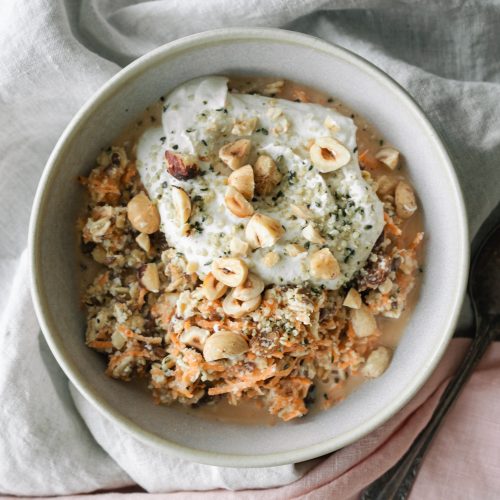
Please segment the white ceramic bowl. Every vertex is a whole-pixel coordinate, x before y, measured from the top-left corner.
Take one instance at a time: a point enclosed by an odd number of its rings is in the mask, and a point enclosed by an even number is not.
[[[356,55],[309,36],[286,31],[266,29],[225,29],[195,35],[168,44],[144,56],[121,71],[97,92],[76,115],[59,140],[45,168],[34,203],[30,231],[33,299],[41,326],[51,350],[68,377],[84,396],[112,421],[143,441],[190,460],[223,466],[269,466],[305,460],[327,453],[353,442],[383,423],[407,402],[430,375],[440,358],[452,334],[464,293],[468,259],[468,244],[465,211],[458,183],[448,156],[434,129],[408,94],[384,73]],[[340,99],[374,123],[386,138],[404,152],[423,209],[427,237],[424,275],[420,298],[388,371],[380,378],[365,384],[340,405],[293,422],[269,427],[226,424],[199,418],[168,407],[154,405],[148,392],[104,376],[104,358],[84,345],[85,319],[79,305],[78,264],[75,248],[75,220],[82,201],[82,190],[76,180],[78,175],[88,173],[101,147],[106,147],[128,122],[148,105],[179,84],[196,76],[228,73],[278,76],[317,88]]]

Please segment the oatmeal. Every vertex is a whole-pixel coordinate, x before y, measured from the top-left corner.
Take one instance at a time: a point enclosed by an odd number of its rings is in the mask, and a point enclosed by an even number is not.
[[[106,355],[108,376],[127,381],[139,376],[145,378],[156,402],[189,406],[256,403],[280,419],[290,420],[307,414],[313,400],[324,409],[341,400],[352,381],[380,377],[389,365],[394,345],[384,339],[388,321],[400,322],[420,271],[417,252],[423,238],[415,193],[401,170],[403,160],[398,150],[383,143],[366,124],[326,97],[286,81],[249,80],[208,77],[187,82],[162,99],[150,113],[151,123],[102,152],[88,178],[81,178],[89,193],[88,211],[79,222],[83,250],[101,267],[83,294],[87,315],[86,345]]]

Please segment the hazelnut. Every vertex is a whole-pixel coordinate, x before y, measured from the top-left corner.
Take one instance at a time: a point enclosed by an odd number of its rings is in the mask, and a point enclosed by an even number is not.
[[[271,194],[272,192],[282,179],[282,175],[279,171],[273,159],[266,155],[260,155],[257,159],[254,166],[254,171],[255,187],[257,194],[264,196]]]
[[[398,167],[400,158],[400,152],[394,148],[390,147],[386,147],[381,149],[375,154],[375,158],[382,162],[386,166],[392,170],[394,170]]]
[[[322,173],[326,173],[334,171],[346,165],[350,161],[351,155],[348,149],[341,143],[337,140],[331,137],[323,137],[315,140],[310,149],[310,159],[314,166]]]
[[[157,207],[148,197],[144,192],[140,192],[130,200],[127,206],[127,216],[133,228],[140,232],[147,234],[151,234],[159,230],[160,218]]]
[[[236,216],[242,218],[250,217],[254,212],[253,206],[241,193],[232,187],[228,185],[226,192],[224,200],[227,208]]]
[[[219,281],[230,287],[236,287],[242,284],[246,279],[248,275],[248,266],[244,261],[238,258],[220,258],[212,261],[212,275]]]
[[[228,185],[232,187],[242,194],[247,200],[251,201],[254,195],[255,184],[254,179],[254,173],[251,165],[246,165],[232,172],[228,179]]]
[[[269,247],[273,245],[284,235],[285,231],[279,221],[263,214],[255,213],[247,224],[245,231],[245,236],[247,240],[252,248]]]
[[[199,167],[194,156],[172,152],[167,150],[165,153],[165,157],[167,165],[167,169],[168,173],[178,180],[185,181],[193,178],[197,176],[199,172]]]
[[[236,170],[242,166],[247,162],[251,147],[251,141],[248,139],[240,139],[236,141],[225,145],[219,150],[219,157],[227,166],[233,170]]]
[[[327,279],[335,279],[340,273],[340,268],[336,259],[328,248],[324,248],[311,255],[310,266],[311,275],[315,278],[328,280]]]

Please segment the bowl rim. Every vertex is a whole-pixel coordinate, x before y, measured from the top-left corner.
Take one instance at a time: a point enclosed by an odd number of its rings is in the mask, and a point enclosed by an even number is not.
[[[32,298],[37,318],[45,338],[55,358],[71,382],[86,399],[106,417],[143,443],[159,448],[180,458],[206,464],[228,467],[269,467],[303,461],[321,456],[346,446],[366,435],[386,421],[404,406],[417,392],[429,377],[444,353],[457,323],[465,291],[468,273],[469,250],[468,227],[465,206],[457,177],[443,142],[419,106],[403,88],[383,71],[360,56],[346,49],[309,35],[275,28],[224,28],[198,33],[170,42],[144,55],[119,71],[88,99],[69,123],[56,144],[43,170],[35,196],[30,219],[28,242],[31,268],[30,283]],[[448,177],[452,198],[458,210],[459,226],[459,239],[456,243],[459,267],[457,274],[458,285],[454,291],[453,302],[445,331],[433,354],[408,386],[388,405],[371,418],[354,429],[320,443],[287,451],[260,455],[247,455],[211,452],[177,444],[144,429],[123,415],[98,394],[76,367],[69,354],[64,347],[43,292],[40,268],[40,222],[43,218],[47,197],[47,188],[60,169],[59,158],[64,152],[65,146],[78,132],[96,108],[129,81],[153,67],[160,61],[201,46],[214,45],[234,41],[256,41],[295,44],[339,58],[360,68],[363,72],[383,85],[411,112],[420,123],[424,132],[433,143],[439,155],[439,161]]]

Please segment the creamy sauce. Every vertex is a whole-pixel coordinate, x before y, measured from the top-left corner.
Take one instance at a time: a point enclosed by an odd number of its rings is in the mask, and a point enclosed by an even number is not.
[[[343,103],[338,102],[335,98],[308,87],[285,81],[285,85],[277,97],[294,100],[307,96],[307,101],[329,107],[353,120],[357,128],[356,138],[359,152],[366,150],[374,152],[384,146],[389,146],[375,127],[356,112]],[[210,419],[231,423],[247,425],[273,425],[281,420],[271,415],[260,405],[258,400],[244,401],[237,406],[230,405],[227,400],[223,399],[213,403],[194,408],[188,408],[178,404],[172,405],[180,411]],[[164,108],[163,98],[152,105],[117,137],[112,146],[123,146],[131,160],[136,160],[136,145],[143,133],[150,129],[159,126]],[[379,344],[392,348],[396,347],[408,321],[418,297],[422,279],[417,275],[415,286],[407,300],[406,308],[398,319],[377,317],[377,321],[381,334]],[[324,384],[315,381],[315,400],[309,412],[317,412],[325,406],[324,394],[328,393],[329,401],[339,402],[344,399],[367,379],[359,375],[349,377],[333,389],[328,389]],[[410,242],[418,232],[423,231],[422,206],[416,213],[404,223],[405,243]],[[265,78],[231,77],[229,87],[238,91],[244,91],[249,84],[259,85],[273,82],[277,79]],[[82,265],[82,286],[86,287],[93,279],[98,268],[92,259],[80,254]],[[375,180],[382,175],[409,180],[409,173],[403,156],[400,167],[394,172],[384,168],[370,172]],[[418,255],[419,263],[423,256]],[[418,253],[422,253],[421,248]]]

